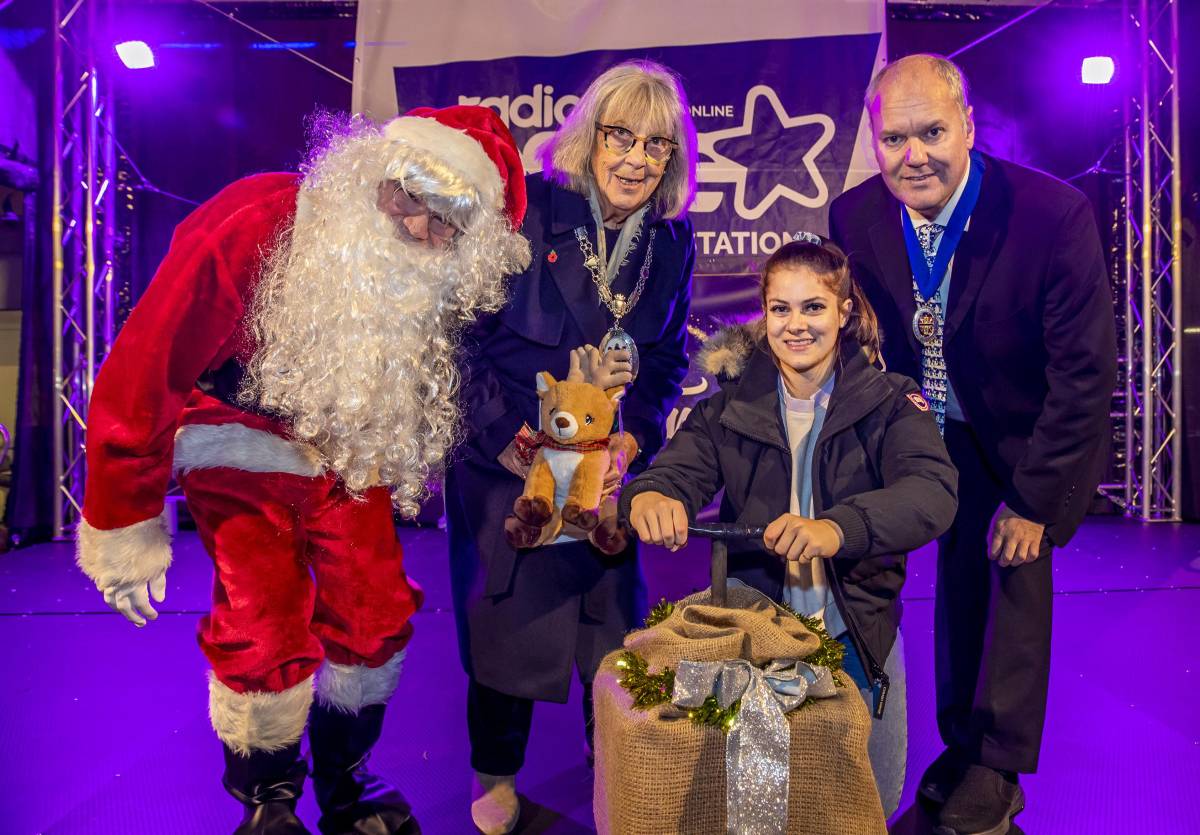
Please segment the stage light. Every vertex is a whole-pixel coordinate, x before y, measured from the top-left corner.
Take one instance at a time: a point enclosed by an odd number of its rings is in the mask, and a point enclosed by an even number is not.
[[[149,46],[144,41],[126,41],[116,45],[115,50],[126,67],[130,69],[138,69],[153,68],[155,64],[154,54]]]
[[[1114,74],[1115,68],[1113,58],[1106,56],[1095,56],[1084,58],[1081,68],[1081,79],[1084,84],[1099,85],[1109,84]]]

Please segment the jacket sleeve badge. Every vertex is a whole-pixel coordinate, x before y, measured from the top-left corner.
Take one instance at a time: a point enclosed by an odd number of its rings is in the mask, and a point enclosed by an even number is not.
[[[918,392],[911,392],[906,395],[907,399],[917,408],[921,411],[926,412],[930,409],[929,405],[925,398]]]

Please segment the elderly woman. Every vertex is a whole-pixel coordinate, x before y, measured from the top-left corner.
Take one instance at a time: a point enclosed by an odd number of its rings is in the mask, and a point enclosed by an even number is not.
[[[510,832],[519,814],[513,779],[523,764],[535,700],[566,702],[574,667],[583,685],[589,756],[592,723],[591,682],[600,661],[645,614],[645,590],[633,544],[609,557],[585,540],[562,537],[546,547],[514,551],[505,540],[504,523],[522,489],[526,468],[517,436],[539,425],[534,374],[545,369],[560,379],[567,375],[572,348],[603,344],[615,333],[634,341],[639,369],[623,400],[623,434],[614,427],[610,446],[614,459],[639,469],[663,445],[665,420],[677,400],[688,363],[685,349],[694,253],[692,226],[685,216],[695,191],[696,135],[680,80],[668,69],[650,62],[628,62],[604,72],[591,85],[543,153],[544,174],[526,177],[529,206],[522,231],[532,244],[532,266],[512,280],[511,301],[500,313],[482,321],[467,345],[463,387],[467,443],[447,475],[446,490],[454,598],[462,660],[469,677],[468,722],[477,785],[471,814],[485,833]]]

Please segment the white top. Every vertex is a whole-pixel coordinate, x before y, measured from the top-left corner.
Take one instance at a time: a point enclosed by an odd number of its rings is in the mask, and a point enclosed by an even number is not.
[[[912,208],[905,206],[915,231],[931,223],[936,223],[944,227],[948,226],[952,215],[965,189],[970,172],[969,168],[948,203],[932,221],[928,219]],[[943,314],[943,319],[948,318],[948,302],[950,281],[953,269],[954,257],[950,258],[938,289],[938,301]],[[947,373],[946,388],[946,417],[962,422],[966,420]],[[943,235],[939,235],[934,243],[935,254],[942,240]],[[969,217],[965,228],[969,228]]]
[[[792,486],[789,513],[811,519],[813,510],[811,478],[813,455],[834,386],[833,375],[812,399],[795,398],[788,394],[781,375],[779,382],[780,402],[788,441],[792,455]],[[821,618],[829,634],[836,637],[847,630],[828,582],[824,559],[815,559],[806,564],[789,560],[785,577],[784,600],[792,608],[803,615]]]

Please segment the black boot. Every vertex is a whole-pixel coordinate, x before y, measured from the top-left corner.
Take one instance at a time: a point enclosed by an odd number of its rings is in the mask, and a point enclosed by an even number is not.
[[[254,751],[248,756],[241,755],[224,746],[225,770],[223,781],[225,789],[245,806],[245,815],[233,835],[309,835],[309,831],[295,814],[295,807],[300,796],[307,771],[306,763],[300,757],[299,741],[277,752]]]
[[[381,734],[385,705],[365,706],[356,716],[315,703],[310,716],[309,734],[313,765],[313,781],[315,794],[322,813],[318,826],[323,835],[419,835],[420,829],[412,813],[411,805],[398,790],[368,772],[365,767],[369,753]]]

